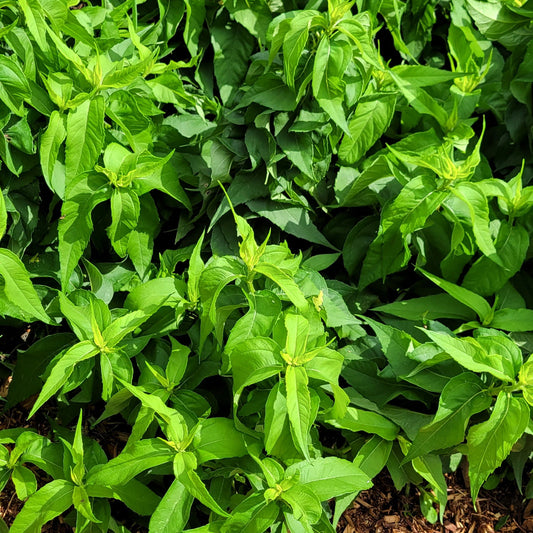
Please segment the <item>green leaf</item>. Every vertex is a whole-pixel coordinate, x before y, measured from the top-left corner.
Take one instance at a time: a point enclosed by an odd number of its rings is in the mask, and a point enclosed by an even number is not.
[[[323,34],[317,49],[313,67],[313,74],[312,83],[313,93],[319,104],[330,117],[346,134],[350,135],[343,107],[344,93],[344,83],[342,79],[348,64],[351,58],[351,47],[347,41],[330,40],[327,34]]]
[[[235,345],[231,353],[231,357],[234,393],[240,393],[245,387],[268,378],[282,371],[284,366],[280,355],[280,347],[270,338],[255,337],[243,341]]]
[[[18,357],[22,364],[15,365],[12,381],[9,388],[7,405],[10,407],[33,395],[39,393],[42,387],[42,381],[39,376],[44,373],[48,364],[55,355],[71,346],[76,340],[75,336],[71,333],[56,333],[44,337],[36,341],[26,351],[19,351]]]
[[[152,516],[161,500],[162,499],[142,483],[134,479],[125,483],[111,488],[100,485],[85,485],[87,493],[90,497],[118,499],[124,503],[134,512],[142,516]]]
[[[159,415],[166,422],[166,430],[171,440],[177,444],[181,443],[188,433],[187,423],[181,412],[168,406],[158,395],[145,393],[141,388],[132,385],[117,376],[117,378],[128,391],[134,396],[140,400],[143,406]]]
[[[3,192],[2,192],[0,188],[0,240],[2,239],[6,232],[7,226],[7,213],[5,201]]]
[[[69,481],[57,479],[45,485],[28,499],[22,510],[18,513],[11,527],[10,531],[14,533],[40,533],[43,525],[50,521],[64,512],[72,505],[72,498],[75,485]]]
[[[325,270],[331,266],[340,258],[341,254],[339,253],[330,253],[326,254],[320,254],[314,255],[305,260],[301,265],[309,270],[319,272]]]
[[[336,457],[322,457],[292,464],[287,468],[285,476],[289,478],[294,475],[299,475],[299,484],[303,485],[312,490],[321,501],[325,501],[334,498],[347,494],[369,489],[372,485],[370,478],[358,466],[344,459]]]
[[[216,257],[208,262],[201,275],[199,285],[200,298],[203,305],[203,313],[208,316],[213,324],[216,323],[216,306],[219,295],[225,286],[244,275],[245,271],[245,266],[235,258],[229,257]]]
[[[153,307],[131,312],[117,318],[108,326],[103,330],[102,335],[105,345],[110,348],[114,347],[127,335],[135,330],[147,320],[155,310]]]
[[[265,45],[266,40],[266,35],[268,27],[272,19],[270,8],[266,0],[259,0],[250,5],[247,0],[229,0],[225,2],[224,7],[231,13],[232,17],[249,31],[253,35]]]
[[[52,369],[37,399],[30,412],[29,417],[32,417],[39,408],[49,399],[60,390],[70,377],[74,371],[77,364],[95,356],[99,351],[92,341],[86,340],[73,346],[60,355],[59,359]]]
[[[495,311],[493,319],[490,324],[491,327],[513,332],[525,332],[533,330],[533,310],[527,309],[502,309]]]
[[[0,249],[0,275],[4,283],[3,292],[8,301],[15,305],[18,308],[30,319],[37,319],[47,323],[51,323],[31,282],[27,271],[20,259],[12,252],[6,249]]]
[[[228,517],[229,515],[217,502],[210,493],[207,488],[198,475],[195,470],[187,470],[178,477],[180,481],[193,496],[212,511],[221,516]]]
[[[339,156],[341,160],[350,165],[357,163],[361,158],[386,130],[391,122],[395,107],[396,98],[395,94],[379,93],[360,100],[353,115],[348,124],[350,136],[345,135],[341,143],[339,150]]]
[[[486,386],[477,375],[466,372],[452,378],[444,388],[439,399],[439,407],[431,423],[422,427],[419,431],[408,451],[405,460],[406,462],[418,456],[427,454],[436,450],[446,449],[463,442],[467,425],[471,416],[488,408],[492,402],[492,397]]]
[[[205,265],[201,257],[202,247],[205,234],[205,230],[194,247],[190,257],[189,264],[188,275],[187,290],[188,296],[191,302],[197,302],[199,295],[199,283],[201,275]]]
[[[270,526],[276,521],[280,512],[279,505],[275,502],[267,502],[262,493],[253,493],[247,497],[236,506],[231,513],[230,517],[226,519],[220,531],[223,533],[254,533],[268,531]]]
[[[264,435],[265,450],[270,454],[274,455],[273,451],[276,445],[282,438],[285,432],[289,433],[287,406],[286,397],[281,382],[278,381],[273,387],[269,393],[266,403],[265,408]],[[287,436],[290,438],[290,434]]]
[[[409,249],[399,236],[396,231],[388,231],[388,232],[380,234],[372,241],[364,259],[359,280],[359,288],[362,289],[378,279],[385,279],[386,276],[399,270],[406,265],[411,255]]]
[[[317,228],[311,220],[307,211],[301,207],[290,207],[278,204],[270,200],[259,199],[247,202],[247,206],[262,217],[267,219],[278,226],[284,231],[307,241],[331,248],[335,248],[324,236]]]
[[[447,484],[443,472],[443,467],[441,459],[435,455],[426,455],[422,457],[418,457],[412,461],[413,469],[419,474],[427,481],[428,481],[439,503],[439,515],[441,522],[443,519],[444,513],[447,502],[448,494]]]
[[[3,54],[0,58],[0,100],[15,114],[21,117],[24,115],[23,101],[30,98],[30,88],[25,75],[15,60]]]
[[[512,48],[520,44],[528,41],[531,35],[531,30],[527,27],[531,18],[522,16],[509,10],[504,3],[496,2],[483,2],[476,0],[469,0],[465,3],[469,13],[472,17],[480,31],[487,39],[494,40],[498,40],[507,47]]]
[[[342,368],[344,359],[339,352],[326,347],[321,347],[309,351],[300,359],[305,361],[304,366],[309,377],[332,384],[337,384]]]
[[[46,38],[47,29],[46,25],[40,4],[35,3],[28,0],[20,0],[19,4],[23,12],[26,24],[36,42],[43,52],[48,53],[49,47]]]
[[[83,263],[87,272],[90,282],[91,290],[97,298],[103,301],[104,303],[109,304],[113,297],[114,291],[112,281],[106,276],[102,275],[99,269],[87,260],[82,258]]]
[[[484,323],[491,320],[493,313],[492,308],[484,298],[469,290],[449,282],[434,275],[422,269],[419,269],[420,272],[438,286],[447,292],[451,296],[474,311],[479,316],[480,320]]]
[[[64,198],[65,190],[65,183],[64,178],[59,171],[54,172],[58,159],[59,150],[67,135],[64,118],[58,111],[54,110],[50,117],[48,127],[41,137],[40,148],[39,152],[42,171],[48,187],[57,194],[60,198]]]
[[[180,533],[185,527],[188,521],[193,500],[192,495],[179,480],[175,479],[166,492],[150,519],[149,528],[152,533]]]
[[[253,37],[239,24],[229,20],[226,24],[215,24],[210,29],[211,40],[214,53],[214,57],[213,61],[214,71],[222,102],[229,107],[234,100],[248,69],[249,59],[253,49],[254,41]]]
[[[421,87],[430,86],[450,81],[463,75],[460,73],[450,72],[440,69],[422,65],[395,65],[390,71],[401,80],[410,84],[416,87]]]
[[[481,252],[494,262],[504,268],[506,268],[499,257],[492,239],[489,224],[489,214],[487,198],[475,183],[460,183],[450,189],[453,194],[464,202],[469,210],[472,227],[476,242]]]
[[[84,102],[70,112],[67,118],[66,157],[66,179],[68,183],[82,173],[88,170],[92,170],[98,159],[102,150],[104,139],[104,123],[105,105],[103,96],[97,96]]]
[[[447,293],[433,295],[399,301],[383,305],[373,308],[373,310],[393,315],[408,320],[416,321],[425,320],[433,320],[445,318],[458,319],[465,321],[473,320],[476,315],[469,307],[459,302]]]
[[[10,478],[12,473],[10,469],[7,467],[5,463],[4,464],[0,469],[0,487],[2,491],[3,491],[8,482]],[[7,451],[5,447],[2,448]],[[8,459],[9,458],[6,458],[6,463]]]
[[[355,432],[363,431],[370,434],[374,434],[390,441],[394,440],[398,434],[399,430],[398,426],[380,414],[348,406],[346,412],[342,418],[331,418],[325,417],[324,421],[329,424],[335,427]]]
[[[152,279],[144,283],[138,285],[129,292],[124,302],[124,308],[133,311],[137,311],[152,312],[164,305],[176,306],[184,300],[185,285],[182,281],[172,277],[165,277]]]
[[[303,357],[307,350],[307,344],[310,331],[310,322],[303,316],[291,313],[286,313],[284,319],[285,328],[287,332],[285,347],[282,353],[282,357],[286,360],[292,361],[296,364],[303,364]]]
[[[101,174],[86,174],[74,179],[67,187],[66,199],[62,207],[62,217],[58,226],[59,241],[58,245],[61,269],[61,283],[63,290],[67,290],[71,275],[78,263],[89,241],[93,227],[91,213],[95,206],[109,198],[111,190],[107,181]]]
[[[287,490],[283,491],[281,495],[282,500],[292,508],[292,514],[299,525],[305,524],[316,523],[319,519],[323,511],[318,497],[310,488],[302,484],[295,484]],[[290,531],[297,531],[292,523],[289,523]]]
[[[389,161],[385,156],[380,155],[367,167],[360,172],[351,167],[340,167],[335,184],[335,191],[337,200],[340,205],[348,207],[356,207],[361,205],[365,205],[365,201],[368,197],[363,192],[371,185],[380,180],[384,180],[394,177],[389,165]]]
[[[268,196],[268,189],[264,183],[263,177],[258,173],[251,174],[247,172],[243,172],[236,175],[233,179],[227,190],[227,195],[220,203],[208,227],[210,232],[219,219],[226,213],[230,211],[230,205],[227,198],[228,196],[234,208],[239,205],[260,197]],[[273,138],[264,131],[252,128],[247,130],[245,138],[246,144],[250,153],[249,155],[253,160],[255,151],[254,146],[257,141],[257,149],[267,162],[270,160],[270,149],[267,142]],[[265,140],[267,145],[265,151]],[[254,139],[253,144],[250,139]]]
[[[236,108],[248,107],[251,103],[257,103],[275,111],[292,111],[297,107],[296,95],[294,91],[285,84],[281,78],[271,73],[266,73],[257,80],[247,91]]]
[[[136,227],[130,232],[127,245],[127,252],[138,274],[142,279],[146,279],[151,263],[155,238],[159,229],[159,219],[157,209],[154,201],[150,195],[145,195],[139,198],[140,204],[140,215]]]
[[[107,231],[112,245],[115,250],[120,257],[124,257],[127,251],[128,243],[131,231],[136,228],[140,213],[140,205],[139,198],[133,190],[119,187],[120,188],[114,188],[111,197],[111,208],[112,222]]]
[[[291,22],[291,28],[286,34],[283,43],[283,58],[285,78],[289,87],[294,88],[297,68],[309,36],[309,29],[311,25],[313,17],[316,16],[317,12],[311,11],[301,11]]]
[[[254,293],[249,296],[250,308],[248,312],[236,322],[231,331],[225,346],[225,352],[230,353],[234,347],[240,342],[252,337],[267,337],[271,332],[273,326],[281,311],[281,304],[278,297],[270,291],[266,290],[262,290]]]
[[[286,369],[285,376],[287,407],[288,416],[292,435],[295,443],[301,452],[307,458],[309,458],[309,433],[312,422],[311,415],[312,410],[310,393],[308,387],[308,379],[306,371],[303,367],[289,365]]]
[[[13,470],[12,475],[12,480],[14,484],[17,496],[20,500],[25,500],[37,490],[37,482],[34,473],[23,465],[17,464]]]
[[[185,0],[186,11],[187,15],[186,19],[186,23],[184,31],[184,40],[191,56],[196,56],[199,51],[199,39],[206,14],[204,0],[190,1],[192,0]]]
[[[159,439],[146,439],[137,442],[104,465],[96,465],[87,473],[86,480],[86,485],[101,485],[105,487],[110,487],[121,486],[134,478],[135,476],[144,471],[166,463],[171,463],[176,452],[167,444]]]
[[[434,117],[444,129],[448,120],[448,115],[441,104],[427,92],[423,89],[403,79],[391,70],[387,71],[409,104],[420,114],[426,114]]]
[[[15,153],[11,147],[11,143],[8,142],[8,135],[9,134],[5,133],[0,136],[0,160],[4,162],[9,171],[18,176],[23,172],[23,165],[22,161],[18,158],[14,157]]]
[[[123,63],[117,62],[113,69],[105,75],[101,85],[102,88],[118,88],[125,87],[131,84],[141,77],[154,60],[156,54],[154,52],[142,60],[134,63],[123,66]]]
[[[303,173],[311,179],[315,179],[315,171],[313,163],[314,157],[314,144],[311,134],[305,133],[294,134],[285,127],[277,136],[277,142],[289,160]]]
[[[243,436],[235,427],[232,420],[226,418],[217,417],[210,418],[202,423],[196,432],[194,437],[193,444],[197,458],[199,464],[211,460],[222,459],[247,455],[247,450]]]
[[[503,287],[505,283],[519,271],[525,259],[530,242],[529,233],[524,227],[518,224],[511,225],[501,221],[495,244],[498,256],[505,268],[497,264],[486,256],[480,257],[467,272],[463,280],[462,286],[484,296],[492,295]]]
[[[404,237],[413,232],[424,227],[427,218],[437,210],[448,194],[446,191],[437,191],[435,179],[425,176],[416,176],[409,181],[392,203],[388,204],[383,210],[381,217],[380,234],[397,227]]]
[[[189,173],[188,166],[172,152],[164,158],[158,158],[145,154],[141,154],[137,160],[137,165],[134,171],[134,177],[133,186],[140,197],[153,189],[159,190],[170,196],[187,208],[192,211],[191,203],[187,195],[183,189],[177,176]]]
[[[75,486],[73,491],[72,498],[73,503],[77,511],[88,520],[94,523],[101,523],[94,514],[90,504],[89,497],[86,490],[83,486]]]
[[[480,329],[476,338],[477,343],[492,357],[497,354],[499,355],[505,372],[516,377],[520,370],[523,364],[523,354],[521,348],[514,340],[503,334],[492,330],[485,330]]]
[[[294,280],[284,271],[272,264],[259,262],[253,270],[269,278],[280,287],[294,305],[300,310],[304,310],[308,307],[308,303],[303,293]]]
[[[384,354],[389,362],[393,372],[397,378],[403,378],[411,373],[417,365],[407,357],[407,353],[413,349],[414,342],[412,337],[406,332],[388,325],[377,322],[367,318],[366,320],[374,330],[381,345]]]
[[[487,372],[501,380],[507,382],[512,382],[515,378],[516,373],[513,361],[505,357],[504,358],[497,347],[493,348],[482,343],[483,336],[476,339],[469,337],[460,338],[451,336],[450,334],[443,332],[432,331],[424,329],[423,331],[444,351],[458,363],[469,370],[476,372]]]
[[[356,466],[371,479],[378,475],[386,464],[393,445],[392,441],[386,440],[377,435],[373,435],[359,450],[352,464]]]
[[[92,327],[91,314],[88,313],[89,305],[75,305],[64,293],[60,292],[58,295],[59,305],[61,312],[65,317],[69,323],[70,327],[80,341],[87,340],[92,340],[94,335]],[[85,303],[97,305],[92,299]]]
[[[511,451],[512,447],[525,431],[530,418],[530,409],[526,401],[522,398],[513,397],[510,393],[502,391],[499,394],[489,419],[471,428],[467,437],[470,482],[472,499],[476,501],[481,486],[493,471],[498,468]]]
[[[188,359],[191,349],[177,342],[173,337],[170,337],[171,345],[171,351],[165,371],[166,376],[170,383],[175,385],[179,383],[182,379],[187,367]]]

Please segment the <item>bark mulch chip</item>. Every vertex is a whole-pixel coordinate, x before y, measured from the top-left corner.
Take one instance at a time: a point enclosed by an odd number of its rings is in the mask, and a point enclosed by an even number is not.
[[[448,487],[448,503],[444,516],[443,524],[430,524],[422,515],[419,505],[419,493],[413,486],[409,493],[396,491],[391,479],[387,473],[383,473],[373,480],[374,485],[371,489],[362,492],[342,516],[337,528],[337,533],[510,533],[533,532],[533,499],[528,503],[520,494],[514,481],[503,481],[493,490],[481,490],[477,503],[477,510],[474,510],[469,492],[460,475],[447,475]]]

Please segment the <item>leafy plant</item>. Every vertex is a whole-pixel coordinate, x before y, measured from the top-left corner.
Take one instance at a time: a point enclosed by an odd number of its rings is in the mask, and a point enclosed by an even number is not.
[[[528,274],[532,220],[532,10],[529,2],[454,0],[450,3],[323,0],[128,1],[8,0],[0,3],[0,189],[0,327],[6,344],[1,375],[10,376],[6,407],[33,401],[28,415],[55,413],[60,421],[46,437],[24,427],[0,432],[0,487],[5,490],[10,479],[24,504],[10,531],[37,531],[59,515],[78,532],[125,532],[133,520],[151,532],[333,532],[345,508],[386,467],[398,491],[412,483],[419,488],[421,510],[430,522],[442,521],[448,497],[444,474],[465,465],[474,502],[482,486],[512,474],[522,491],[531,453],[533,278]],[[95,440],[95,428],[111,419],[124,428],[126,443],[111,454]],[[35,339],[19,344],[20,332],[29,322]],[[112,500],[124,502],[132,519],[123,519]]]

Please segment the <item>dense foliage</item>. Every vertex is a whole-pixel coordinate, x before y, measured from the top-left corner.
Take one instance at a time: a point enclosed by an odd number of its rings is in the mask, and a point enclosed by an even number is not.
[[[444,472],[466,467],[474,500],[484,482],[488,487],[511,475],[530,498],[533,488],[524,477],[533,445],[530,405],[533,400],[533,285],[530,238],[533,222],[533,99],[533,0],[221,0],[101,0],[1,0],[0,5],[0,187],[0,329],[6,341],[31,322],[33,342],[3,355],[4,376],[12,375],[6,407],[39,394],[30,412],[58,408],[54,434],[45,436],[25,427],[0,432],[0,487],[12,479],[18,498],[27,501],[9,530],[15,533],[40,532],[43,524],[62,514],[79,532],[128,532],[115,513],[114,499],[122,501],[151,532],[332,532],[341,513],[384,467],[398,489],[414,483],[421,492],[421,508],[430,522],[442,518],[447,499]],[[112,459],[81,428],[121,416],[130,431],[125,448]],[[36,468],[51,479],[37,490]]]

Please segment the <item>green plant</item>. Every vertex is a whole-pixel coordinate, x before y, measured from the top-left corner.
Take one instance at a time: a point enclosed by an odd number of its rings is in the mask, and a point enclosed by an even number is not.
[[[36,531],[59,515],[78,532],[127,532],[111,501],[120,499],[150,532],[332,532],[346,507],[386,467],[397,489],[416,484],[423,513],[431,523],[443,518],[447,497],[444,474],[467,462],[473,500],[484,483],[512,474],[522,491],[531,451],[533,279],[529,276],[532,193],[532,2],[457,0],[447,2],[309,0],[139,1],[7,0],[0,3],[0,188],[0,323],[7,345],[2,375],[11,375],[7,408],[38,395],[29,414],[55,412],[61,420],[46,437],[21,427],[0,433],[0,485],[12,478],[18,499],[27,500],[10,531]],[[93,428],[109,418],[127,426],[127,443],[110,458],[82,425],[82,412]],[[25,323],[32,323],[36,342],[17,348],[10,340]]]

